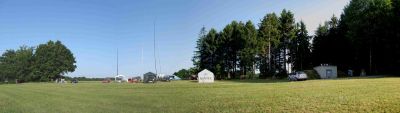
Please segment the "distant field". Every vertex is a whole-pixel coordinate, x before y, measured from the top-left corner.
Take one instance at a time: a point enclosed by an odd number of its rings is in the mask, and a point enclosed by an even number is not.
[[[68,113],[91,112],[98,113],[105,112],[109,113],[122,112],[178,112],[182,113],[197,112],[202,112],[206,113],[215,112],[225,112],[229,113],[236,112],[400,112],[400,78],[374,78],[366,79],[315,80],[294,82],[263,80],[241,81],[218,81],[213,84],[201,84],[191,81],[160,82],[155,84],[131,84],[127,83],[121,84],[116,83],[104,84],[97,82],[83,82],[75,85],[69,84],[39,83],[11,84],[6,84],[0,85],[0,112],[9,113],[19,112],[34,113],[45,113],[49,112],[60,113]]]

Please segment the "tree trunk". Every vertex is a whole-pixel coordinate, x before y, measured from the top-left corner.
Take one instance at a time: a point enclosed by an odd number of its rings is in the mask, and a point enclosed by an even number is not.
[[[286,46],[284,44],[284,48],[283,59],[283,64],[284,66],[283,67],[286,72],[287,67],[286,66],[286,61],[287,63],[286,58],[287,51],[286,50]]]

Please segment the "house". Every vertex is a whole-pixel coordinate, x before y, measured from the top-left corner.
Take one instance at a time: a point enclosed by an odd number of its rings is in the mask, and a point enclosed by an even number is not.
[[[206,69],[204,69],[204,70],[198,73],[198,83],[213,83],[214,81],[214,74],[210,71]]]
[[[149,72],[147,74],[146,72],[143,76],[143,81],[144,83],[148,83],[152,82],[152,83],[156,82],[157,75],[155,73]]]
[[[320,66],[314,67],[314,70],[317,72],[321,79],[326,79],[337,78],[337,66],[327,65],[322,65]]]

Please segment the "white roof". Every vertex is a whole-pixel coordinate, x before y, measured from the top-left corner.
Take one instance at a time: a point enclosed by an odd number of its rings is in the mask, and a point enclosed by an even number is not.
[[[198,73],[198,76],[214,76],[214,74],[210,71],[206,69],[202,70],[202,71]]]
[[[204,70],[198,73],[198,82],[201,83],[213,83],[214,81],[214,74],[210,71],[206,69],[204,69]]]

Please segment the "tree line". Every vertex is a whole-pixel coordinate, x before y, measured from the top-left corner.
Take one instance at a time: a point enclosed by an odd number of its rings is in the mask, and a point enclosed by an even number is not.
[[[61,77],[69,72],[75,71],[76,67],[75,62],[76,64],[75,58],[70,50],[64,45],[59,41],[48,41],[47,43],[41,44],[36,47],[21,46],[20,48],[16,50],[10,49],[5,51],[0,57],[0,81],[8,81],[13,82],[11,81],[18,80],[19,82],[40,81],[49,81]]]
[[[190,68],[188,69],[182,69],[178,71],[173,73],[173,75],[177,76],[182,79],[185,80],[186,80],[190,79],[191,75],[197,75],[195,74],[199,71],[194,68]]]
[[[197,72],[203,69],[208,69],[215,73],[217,79],[243,78],[239,75],[248,75],[244,77],[252,78],[255,74],[256,69],[260,70],[260,78],[272,77],[277,78],[283,78],[287,76],[288,70],[298,71],[305,70],[309,70],[316,66],[323,64],[336,65],[340,71],[345,72],[350,69],[357,74],[364,70],[369,74],[399,74],[400,54],[399,48],[400,36],[400,13],[400,4],[399,0],[351,0],[338,19],[334,14],[331,19],[318,27],[314,36],[309,36],[303,21],[296,22],[292,12],[284,9],[280,14],[270,13],[263,17],[257,27],[250,21],[245,22],[239,21],[233,21],[227,25],[220,31],[213,28],[208,30],[203,27],[200,31],[195,53],[193,59],[194,68]]]
[[[363,70],[367,72],[367,74],[392,74],[396,75],[400,74],[399,69],[400,71],[400,45],[399,47],[400,39],[400,0],[352,0],[345,8],[339,20],[337,17],[332,17],[330,21],[325,22],[325,24],[319,26],[314,37],[312,50],[314,55],[313,59],[314,65],[321,63],[327,63],[337,65],[340,70],[353,69],[357,75]]]
[[[258,30],[255,26],[252,21],[242,22],[233,21],[224,27],[222,31],[218,31],[212,28],[208,31],[203,27],[200,32],[199,39],[197,42],[197,50],[193,59],[194,65],[199,69],[208,69],[215,73],[217,79],[242,78],[244,77],[236,75],[249,75],[245,77],[253,78],[256,69],[259,69],[261,73],[260,77],[264,78],[272,74],[276,77],[284,78],[289,67],[287,64],[290,63],[294,64],[293,69],[299,70],[308,68],[311,64],[310,59],[311,54],[309,41],[311,37],[308,35],[305,24],[301,21],[296,23],[292,12],[284,9],[279,16],[274,13],[267,14],[258,25]]]

